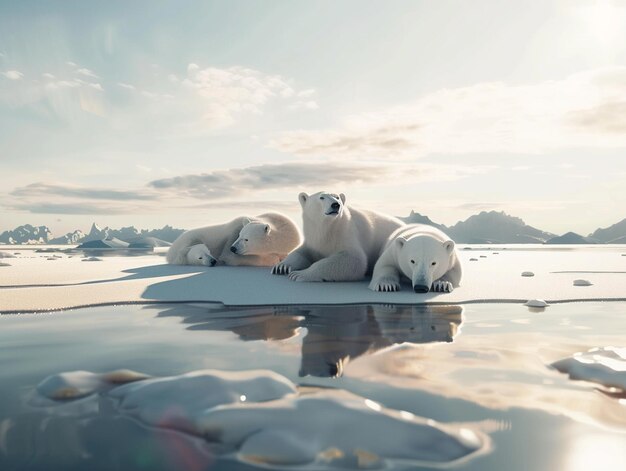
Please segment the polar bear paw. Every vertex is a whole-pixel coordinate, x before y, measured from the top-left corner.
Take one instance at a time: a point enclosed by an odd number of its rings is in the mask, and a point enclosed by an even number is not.
[[[389,277],[380,277],[377,281],[373,281],[370,285],[370,289],[374,291],[383,292],[395,292],[400,290],[400,285],[397,279]]]
[[[452,292],[454,288],[451,282],[447,281],[443,281],[439,280],[441,281],[435,281],[432,286],[431,291],[436,292],[448,292],[448,293]]]
[[[279,263],[275,265],[274,265],[271,271],[272,274],[279,275],[287,275],[291,273],[291,268],[290,266],[283,263]]]
[[[291,271],[288,276],[288,279],[292,281],[303,282],[319,282],[324,281],[322,278],[313,274],[307,270],[297,270],[295,271]]]

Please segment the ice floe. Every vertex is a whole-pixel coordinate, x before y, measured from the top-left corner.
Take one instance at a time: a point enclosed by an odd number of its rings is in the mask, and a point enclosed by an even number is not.
[[[544,308],[550,305],[545,300],[541,299],[529,299],[525,304],[526,306],[536,308]]]
[[[559,360],[551,365],[560,372],[568,374],[571,379],[576,380],[581,380],[596,383],[609,388],[617,388],[626,393],[626,347],[620,348],[609,346],[610,347],[596,348],[592,349],[587,352],[579,352],[569,358]]]
[[[573,285],[576,286],[590,286],[594,285],[588,280],[584,279],[577,279],[573,281]]]

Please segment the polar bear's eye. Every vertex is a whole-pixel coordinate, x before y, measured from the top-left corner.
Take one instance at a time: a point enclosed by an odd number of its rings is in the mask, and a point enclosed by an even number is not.
[[[245,242],[248,242],[248,239],[244,239]]]
[[[410,260],[411,265],[412,264],[415,264],[415,261],[414,260]]]
[[[197,259],[201,260],[204,258],[202,257],[200,257]]]
[[[325,198],[324,197],[320,197],[320,200],[324,200]]]
[[[430,264],[433,266],[434,266],[438,263],[435,261],[434,261]]]

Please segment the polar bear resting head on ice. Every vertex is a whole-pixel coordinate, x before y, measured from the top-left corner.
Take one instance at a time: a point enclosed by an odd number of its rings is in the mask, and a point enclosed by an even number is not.
[[[217,264],[222,264],[234,266],[242,265],[257,266],[271,266],[277,263],[301,243],[301,235],[296,225],[288,217],[278,213],[266,213],[252,218],[243,216],[225,223],[189,230],[179,236],[170,248],[167,254],[167,260],[169,264],[190,265],[202,265],[213,266]]]
[[[186,257],[187,265],[196,265],[215,266],[217,263],[217,259],[213,257],[210,251],[206,245],[202,244],[197,244],[190,247],[187,252]]]
[[[455,243],[443,232],[431,226],[420,224],[411,224],[403,227],[391,234],[383,252],[375,265],[369,288],[375,291],[399,291],[401,277],[408,278],[414,291],[418,293],[425,293],[429,291],[450,292],[459,285],[462,273],[461,265],[455,249]]]
[[[373,267],[390,234],[405,223],[396,218],[372,211],[355,209],[346,205],[346,195],[323,191],[310,195],[302,193],[298,196],[302,207],[304,238],[304,243],[282,262],[273,267],[272,273],[280,275],[289,275],[289,279],[295,281],[346,281],[362,279]]]

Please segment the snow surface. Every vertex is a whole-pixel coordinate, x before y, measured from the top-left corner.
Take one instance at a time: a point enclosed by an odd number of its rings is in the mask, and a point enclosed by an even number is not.
[[[498,255],[493,254],[493,248],[460,250],[464,273],[461,286],[450,293],[415,294],[406,284],[398,293],[378,293],[367,289],[368,281],[337,283],[298,283],[281,276],[271,275],[269,268],[245,267],[192,267],[167,265],[163,256],[156,254],[136,256],[105,256],[100,263],[81,263],[82,254],[63,254],[53,265],[47,262],[45,256],[23,249],[17,258],[11,259],[11,266],[2,268],[0,275],[0,312],[15,312],[59,309],[72,307],[130,302],[222,302],[227,305],[343,304],[358,303],[404,304],[427,303],[459,303],[493,301],[525,302],[532,299],[542,299],[549,303],[578,300],[605,300],[626,299],[626,258],[622,257],[623,248],[601,246],[562,249],[556,248],[533,250],[509,246],[498,246]],[[574,286],[573,281],[583,276],[593,284],[584,288]],[[532,270],[535,277],[520,277],[520,272]],[[486,257],[470,264],[469,258]]]

